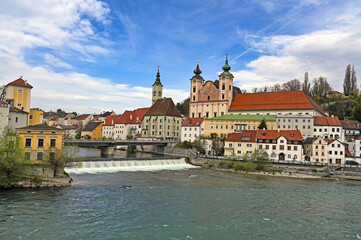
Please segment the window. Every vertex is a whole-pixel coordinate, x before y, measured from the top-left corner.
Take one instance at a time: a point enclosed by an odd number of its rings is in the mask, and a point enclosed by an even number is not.
[[[229,147],[232,147],[234,145],[231,143],[229,143]]]
[[[259,149],[262,149],[262,145],[259,145]]]
[[[156,96],[156,91],[154,91],[153,94],[153,96]]]
[[[238,147],[241,147],[241,143],[238,143]]]
[[[44,147],[44,139],[38,139],[38,147]]]
[[[56,147],[56,139],[51,139],[50,142],[50,147]]]
[[[222,90],[225,90],[225,84],[223,82],[222,86]]]
[[[37,160],[43,160],[43,152],[38,152],[37,155]]]
[[[280,145],[279,148],[280,150],[284,150],[284,145]]]
[[[193,91],[195,94],[196,90],[196,87],[194,85],[193,87]]]
[[[248,144],[245,146],[249,147],[252,147],[252,144]]]
[[[289,153],[288,156],[289,160],[291,157],[291,155]]]
[[[226,94],[222,93],[222,99],[225,99],[225,95]]]
[[[29,119],[30,118],[31,121],[33,119],[33,115],[30,115]]]
[[[17,106],[20,107],[21,107],[21,103],[18,103]]]
[[[291,150],[291,146],[287,146],[287,150],[290,151]]]
[[[193,101],[195,101],[195,96],[193,96]]]
[[[206,112],[206,118],[210,117],[209,116],[209,112]]]
[[[276,150],[276,145],[273,145],[272,148],[274,150]]]
[[[207,96],[207,100],[210,100],[210,96]]]
[[[26,138],[25,143],[25,147],[31,147],[31,138]]]
[[[217,117],[217,112],[214,112],[214,117]]]
[[[297,151],[298,147],[297,149],[297,146],[294,146],[294,151]]]

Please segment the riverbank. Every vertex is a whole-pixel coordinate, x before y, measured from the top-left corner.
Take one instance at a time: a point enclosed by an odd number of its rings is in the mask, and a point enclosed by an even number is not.
[[[267,169],[260,171],[252,169],[245,171],[238,167],[237,168],[237,164],[244,164],[244,162],[222,159],[215,159],[197,158],[193,159],[189,159],[187,162],[195,166],[198,166],[206,168],[229,172],[237,172],[242,174],[257,175],[277,177],[283,177],[305,179],[319,179],[342,180],[346,180],[361,181],[361,171],[352,171],[351,172],[349,168],[348,171],[342,170],[331,172],[327,167],[323,166],[317,166],[297,165],[299,166],[291,165],[273,164],[271,163],[267,164]]]

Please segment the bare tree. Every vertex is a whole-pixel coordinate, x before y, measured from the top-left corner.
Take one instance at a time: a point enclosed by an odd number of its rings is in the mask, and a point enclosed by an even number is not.
[[[4,101],[5,103],[6,99],[6,94],[5,85],[4,85],[0,87],[0,101]]]
[[[285,83],[282,85],[282,89],[285,91],[297,91],[301,89],[301,84],[299,80],[298,79],[294,79],[294,80],[289,81]]]
[[[312,89],[312,96],[314,97],[318,96],[319,97],[326,97],[327,94],[332,90],[328,82],[326,77],[321,76],[318,78],[314,78],[313,83],[314,81],[314,85]]]
[[[306,72],[305,75],[304,83],[302,85],[302,90],[308,95],[310,95],[311,86],[311,82],[310,84],[309,79],[308,72]]]

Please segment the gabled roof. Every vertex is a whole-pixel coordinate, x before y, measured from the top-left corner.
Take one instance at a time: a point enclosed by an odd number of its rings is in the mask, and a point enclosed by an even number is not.
[[[100,125],[104,123],[102,122],[90,122],[85,126],[86,127],[82,130],[85,131],[91,132],[95,129]]]
[[[105,120],[105,124],[103,125],[108,126],[114,126],[117,121],[119,121],[122,115],[111,115],[107,116]]]
[[[273,110],[296,109],[294,110],[303,109],[313,109],[318,111],[323,114],[326,114],[326,111],[314,100],[310,97],[306,95],[303,91],[284,91],[280,92],[273,92],[251,93],[237,94],[228,111],[246,111],[269,110]]]
[[[323,139],[328,143],[326,144],[331,144],[333,142],[337,140],[335,139]]]
[[[346,119],[348,120],[340,120],[341,123],[343,128],[345,129],[349,129],[360,130],[361,128],[361,123],[356,120],[350,120]]]
[[[257,132],[257,139],[264,139],[275,140],[282,136],[286,138],[287,140],[292,141],[303,141],[303,138],[301,133],[300,130],[263,130],[259,129]]]
[[[171,98],[161,98],[163,99],[158,99],[151,107],[145,115],[148,116],[167,116],[182,117],[181,113],[179,112]]]
[[[62,131],[64,130],[54,127],[52,127],[47,125],[41,124],[37,124],[39,125],[33,125],[25,127],[15,129],[18,130],[26,130],[30,131],[32,130],[49,131]]]
[[[99,115],[99,117],[106,117],[112,115],[113,111],[108,111],[106,112],[105,112]]]
[[[20,77],[21,78],[19,78],[16,80],[7,84],[6,86],[12,85],[13,86],[17,86],[24,87],[32,89],[33,87]]]
[[[225,141],[236,142],[256,142],[256,140],[257,130],[245,130],[241,133],[233,133],[229,134]]]
[[[29,114],[29,113],[18,108],[10,106],[10,112],[13,112],[25,114]]]
[[[189,127],[193,126],[196,127],[201,125],[204,119],[205,118],[188,118],[183,122],[182,127],[186,127],[190,126]]]
[[[125,111],[121,116],[115,123],[118,124],[138,124],[142,123],[143,118],[150,108],[140,108],[133,111],[128,111],[130,110]]]
[[[90,114],[83,114],[79,116],[75,119],[80,120],[84,120],[90,116]]]
[[[340,120],[339,121],[338,117],[319,116],[314,116],[314,125],[317,126],[342,126]]]
[[[345,156],[348,157],[353,157],[351,153],[347,148],[345,151]]]
[[[311,144],[318,138],[316,137],[310,137],[306,138],[303,142],[305,144]]]

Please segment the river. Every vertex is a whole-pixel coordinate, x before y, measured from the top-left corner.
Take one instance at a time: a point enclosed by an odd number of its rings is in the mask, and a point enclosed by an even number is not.
[[[132,172],[124,171],[120,172],[89,174],[73,174],[74,184],[70,187],[59,189],[40,189],[0,191],[0,239],[211,239],[361,239],[361,183],[344,181],[304,180],[296,179],[245,175],[198,168],[192,168],[186,170],[138,171]]]

